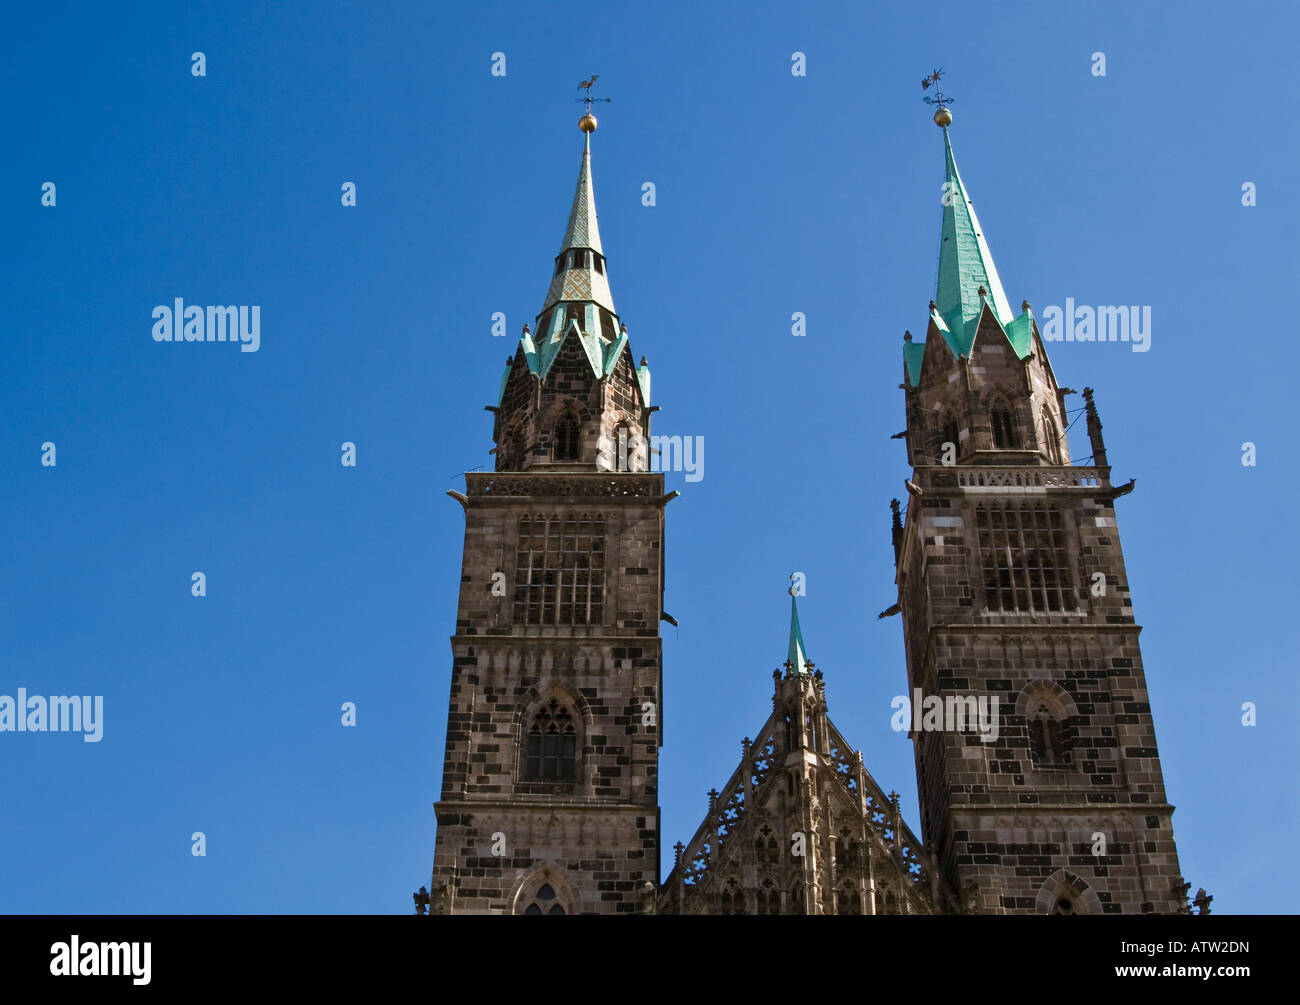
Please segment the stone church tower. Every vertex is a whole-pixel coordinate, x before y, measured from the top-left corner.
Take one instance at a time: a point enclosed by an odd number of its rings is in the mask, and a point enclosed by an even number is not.
[[[449,493],[464,507],[465,533],[441,797],[436,805],[437,833],[429,908],[433,913],[556,914],[633,914],[651,905],[659,876],[658,756],[660,741],[664,504],[663,475],[649,472],[650,375],[644,357],[635,365],[626,329],[615,309],[596,214],[589,150],[596,121],[588,112],[579,123],[586,136],[573,204],[535,330],[525,329],[502,377],[494,412],[495,471],[466,474],[466,491]]]
[[[949,112],[941,108],[935,119],[944,129],[946,177],[938,283],[924,344],[903,336],[907,455],[912,469],[905,524],[893,508],[898,608],[902,614],[909,684],[913,697],[941,699],[948,708],[981,697],[999,702],[997,738],[943,724],[913,729],[924,842],[965,911],[981,913],[1175,913],[1184,908],[1169,804],[1166,798],[1114,503],[1133,486],[1113,486],[1092,391],[1082,392],[1092,457],[1074,465],[1065,436],[1070,390],[1059,385],[1028,303],[1012,312],[948,141]]]
[[[1134,485],[1113,486],[1092,391],[1071,411],[1027,302],[1013,314],[953,154],[942,104],[946,170],[938,283],[924,343],[904,335],[903,369],[910,476],[906,514],[893,502],[897,603],[881,617],[901,612],[924,845],[906,828],[896,793],[885,793],[829,718],[825,680],[808,657],[793,596],[787,660],[773,675],[772,711],[721,790],[711,790],[704,818],[661,885],[658,762],[662,731],[662,644],[664,548],[664,476],[650,470],[650,375],[644,356],[637,365],[615,308],[596,216],[590,147],[596,119],[583,115],[584,148],[573,203],[541,311],[524,331],[500,381],[494,412],[495,471],[466,474],[464,545],[432,884],[416,896],[417,911],[464,914],[674,914],[1187,913],[1114,504]],[[1085,414],[1091,455],[1074,464],[1065,435],[1070,414]]]

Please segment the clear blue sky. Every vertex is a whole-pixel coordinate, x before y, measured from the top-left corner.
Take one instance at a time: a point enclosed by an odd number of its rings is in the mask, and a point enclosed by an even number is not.
[[[431,867],[464,519],[445,491],[492,458],[490,404],[519,326],[541,307],[582,150],[574,84],[595,71],[606,94],[592,164],[615,302],[654,373],[658,433],[705,437],[706,474],[668,508],[666,626],[662,817],[666,867],[770,710],[771,670],[785,658],[788,572],[808,575],[801,618],[810,656],[825,671],[832,718],[918,827],[911,744],[889,728],[890,698],[906,690],[900,621],[874,618],[895,600],[887,502],[903,493],[901,333],[923,332],[935,278],[944,154],[918,82],[939,64],[956,99],[952,140],[1011,302],[1152,305],[1152,349],[1058,344],[1051,359],[1063,384],[1095,387],[1116,480],[1139,479],[1117,508],[1182,866],[1223,912],[1293,911],[1296,901],[1296,458],[1289,304],[1296,284],[1292,51],[1300,24],[1295,4],[913,4],[695,3],[604,7],[578,4],[44,4],[12,13],[0,73],[9,111],[0,175],[6,326],[0,342],[0,646],[0,693],[104,694],[105,739],[0,733],[0,910],[108,912],[406,912]],[[154,343],[150,311],[173,300],[261,305],[261,349]],[[357,702],[358,727],[340,726],[340,703]],[[342,441],[357,443],[358,467],[339,465]],[[207,573],[208,597],[190,597],[193,571]],[[358,207],[340,206],[342,182],[357,183]],[[790,336],[792,312],[807,313],[808,337]],[[1258,704],[1258,726],[1240,725],[1242,701]],[[490,335],[495,311],[507,314],[509,339]],[[190,76],[192,51],[206,53],[207,77]],[[44,441],[57,443],[57,468],[39,464]],[[190,856],[192,832],[207,834],[207,857]],[[792,52],[806,52],[807,77],[790,75]],[[57,184],[57,207],[39,205],[44,181]],[[489,74],[492,52],[506,52],[507,76]],[[1258,466],[1242,467],[1242,442],[1257,444]],[[1241,206],[1243,182],[1257,184],[1258,206]],[[640,205],[644,181],[656,183],[657,207]]]

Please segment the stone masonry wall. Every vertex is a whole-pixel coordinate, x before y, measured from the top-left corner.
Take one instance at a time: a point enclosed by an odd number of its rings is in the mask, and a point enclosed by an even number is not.
[[[914,735],[926,842],[936,850],[944,876],[981,912],[1042,912],[1057,891],[1071,890],[1078,909],[1109,913],[1175,910],[1179,903],[1171,891],[1179,871],[1141,657],[1112,501],[1101,488],[970,490],[959,486],[952,468],[921,468],[914,475],[925,491],[909,508],[900,578],[910,683],[928,695],[970,694],[999,699],[999,737],[988,744],[972,732],[921,732]],[[1078,611],[1003,614],[987,610],[975,524],[976,505],[1006,498],[1056,507],[1063,513],[1071,577],[1078,597]],[[1041,695],[1062,710],[1072,746],[1068,765],[1037,765],[1029,755],[1028,706]],[[1094,596],[1093,573],[1103,574],[1104,594]],[[1093,854],[1097,834],[1104,836],[1106,855]]]
[[[447,884],[449,909],[456,913],[512,913],[531,878],[543,869],[564,879],[553,883],[574,912],[612,914],[638,911],[644,885],[659,879],[658,752],[661,732],[662,652],[658,629],[661,602],[662,474],[562,474],[570,490],[562,497],[475,494],[473,486],[467,504],[462,583],[455,635],[442,794],[438,805],[433,888]],[[518,518],[537,513],[565,515],[602,514],[606,529],[605,624],[576,626],[512,624]],[[525,731],[535,709],[554,698],[570,710],[578,735],[578,777],[571,783],[524,781],[522,755]],[[504,493],[528,486],[527,476],[499,475],[492,491]],[[504,572],[505,596],[492,596],[493,575]],[[605,486],[628,490],[626,495],[604,493]],[[647,725],[645,703],[654,708]]]

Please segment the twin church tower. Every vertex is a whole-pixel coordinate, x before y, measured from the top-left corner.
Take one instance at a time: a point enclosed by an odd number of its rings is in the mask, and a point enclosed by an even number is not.
[[[951,115],[940,105],[946,167],[939,274],[924,343],[904,335],[902,370],[910,477],[905,515],[892,503],[898,603],[884,614],[902,614],[909,694],[921,699],[912,721],[923,838],[903,823],[898,794],[883,790],[829,718],[824,673],[809,661],[793,596],[787,659],[773,677],[773,709],[723,786],[708,793],[708,813],[689,843],[674,845],[675,866],[662,877],[657,768],[664,716],[662,650],[665,508],[674,495],[650,464],[651,380],[614,305],[593,195],[590,111],[580,121],[585,140],[572,207],[542,308],[507,362],[494,406],[495,471],[466,474],[464,548],[431,887],[416,895],[417,912],[460,914],[637,914],[1176,913],[1186,906],[1113,505],[1132,485],[1113,487],[1092,392],[1083,392],[1090,457],[1074,462],[1065,436],[1070,390],[1059,386],[1028,303],[1011,309],[949,143]],[[922,717],[921,702],[950,714]]]

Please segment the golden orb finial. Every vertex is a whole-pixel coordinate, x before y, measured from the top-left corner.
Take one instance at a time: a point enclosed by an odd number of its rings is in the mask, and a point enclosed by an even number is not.
[[[579,122],[580,129],[585,133],[593,133],[597,128],[598,123],[597,118],[588,111],[581,118]]]
[[[949,126],[953,120],[951,112],[945,107],[941,107],[934,113],[934,120],[936,124],[942,128]]]

